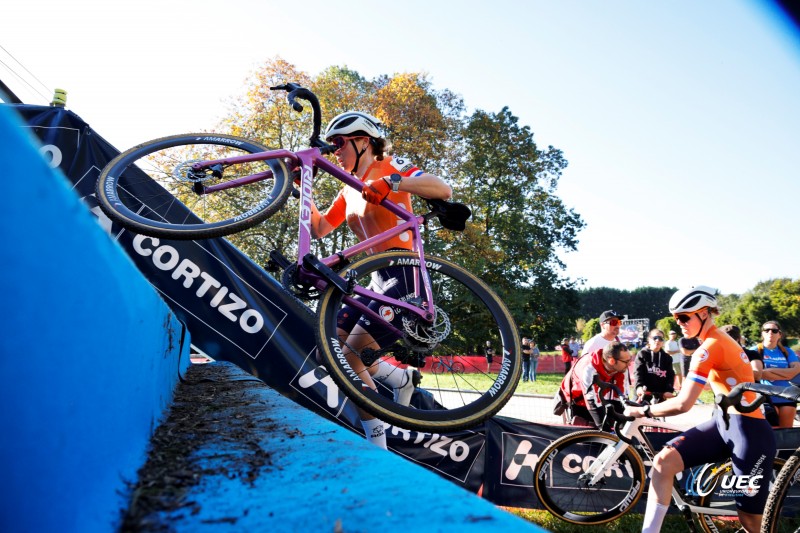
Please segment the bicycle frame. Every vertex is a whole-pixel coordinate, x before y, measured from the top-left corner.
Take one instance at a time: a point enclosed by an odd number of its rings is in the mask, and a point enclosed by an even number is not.
[[[642,428],[648,427],[664,429],[678,433],[684,430],[668,422],[655,419],[637,418],[631,421],[626,422],[619,432],[620,440],[615,446],[606,448],[590,466],[584,474],[588,480],[589,485],[593,486],[602,482],[605,474],[629,447],[633,446],[635,451],[642,457],[645,466],[651,467],[656,451]],[[672,500],[681,511],[686,510],[694,514],[709,514],[717,516],[738,516],[737,511],[695,505],[683,498],[686,492],[681,489],[676,478],[672,490]],[[632,438],[636,438],[639,443],[639,447],[632,443]]]
[[[311,282],[321,290],[328,286],[328,280],[304,267],[304,258],[310,253],[312,237],[311,232],[311,207],[313,200],[313,167],[321,169],[346,185],[360,191],[364,183],[324,158],[320,149],[315,147],[294,152],[281,149],[216,160],[193,163],[192,170],[206,170],[215,167],[275,159],[289,159],[301,170],[298,251],[297,258],[298,273],[303,280]],[[359,296],[401,308],[431,323],[436,319],[431,285],[424,258],[423,244],[419,228],[424,221],[424,217],[416,215],[386,198],[381,202],[382,206],[404,221],[393,228],[320,260],[327,267],[334,267],[352,257],[368,250],[376,244],[408,231],[412,233],[413,250],[419,255],[419,264],[410,266],[420,269],[420,276],[414,276],[415,293],[423,299],[421,307],[382,295],[360,286],[353,287],[353,295],[347,294],[344,298],[345,302],[357,308],[375,321],[381,317],[353,296]],[[232,180],[204,188],[203,194],[211,194],[215,192],[258,182],[272,177],[272,172],[268,171]],[[402,334],[400,330],[380,319],[380,323],[395,334]],[[421,277],[423,287],[418,286]]]

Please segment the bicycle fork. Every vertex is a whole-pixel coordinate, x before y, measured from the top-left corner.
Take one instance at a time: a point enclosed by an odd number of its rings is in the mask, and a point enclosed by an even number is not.
[[[586,472],[581,475],[579,479],[587,483],[588,486],[593,486],[601,482],[606,477],[606,472],[612,468],[615,462],[627,449],[631,445],[621,440],[614,445],[606,447],[589,467]]]

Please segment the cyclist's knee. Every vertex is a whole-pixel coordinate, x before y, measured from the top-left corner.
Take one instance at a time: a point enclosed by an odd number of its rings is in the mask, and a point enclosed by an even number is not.
[[[738,513],[740,522],[745,531],[750,532],[759,532],[761,528],[762,519],[763,515],[758,515],[744,512],[740,510]]]
[[[653,463],[653,470],[662,475],[668,475],[673,476],[684,470],[684,465],[682,457],[678,451],[671,447],[664,447],[655,457]]]

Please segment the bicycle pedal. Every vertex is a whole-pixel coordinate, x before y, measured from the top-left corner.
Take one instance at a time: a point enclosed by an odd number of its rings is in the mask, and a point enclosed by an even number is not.
[[[292,262],[280,252],[276,250],[272,250],[269,254],[269,259],[265,267],[266,271],[275,272],[279,270],[284,270],[292,264]]]

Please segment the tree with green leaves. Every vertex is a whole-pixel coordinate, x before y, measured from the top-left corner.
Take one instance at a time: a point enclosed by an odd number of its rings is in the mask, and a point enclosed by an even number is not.
[[[574,282],[561,277],[557,272],[565,267],[555,253],[557,249],[574,250],[577,244],[577,235],[585,224],[576,212],[566,207],[556,193],[558,180],[567,163],[561,151],[551,146],[544,150],[538,149],[529,126],[523,126],[507,107],[495,114],[477,110],[469,119],[463,132],[464,156],[454,180],[457,200],[470,205],[473,215],[465,235],[448,251],[457,256],[460,263],[479,275],[499,293],[518,320],[520,329],[543,343],[553,343],[577,317],[577,296]]]

